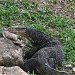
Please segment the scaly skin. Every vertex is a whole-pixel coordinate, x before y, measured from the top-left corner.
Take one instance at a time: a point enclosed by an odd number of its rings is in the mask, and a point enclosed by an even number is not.
[[[62,71],[56,70],[56,65],[57,67],[60,63],[58,62],[61,62],[63,58],[62,59],[63,54],[63,50],[60,45],[56,45],[58,46],[50,47],[45,47],[41,49],[34,54],[31,59],[27,60],[24,64],[24,67],[23,68],[26,72],[31,71],[36,68],[36,70],[40,73],[38,74],[45,75],[70,75],[67,73]]]

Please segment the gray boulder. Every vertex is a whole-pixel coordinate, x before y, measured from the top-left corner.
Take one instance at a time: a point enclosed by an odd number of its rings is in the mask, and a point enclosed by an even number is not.
[[[22,50],[23,49],[18,46],[14,45],[14,44],[11,40],[2,38],[0,38],[0,65],[3,66],[12,66],[16,65],[21,66],[23,63]]]
[[[16,66],[12,67],[8,67],[0,66],[0,75],[29,75],[27,73],[23,71],[20,67]]]

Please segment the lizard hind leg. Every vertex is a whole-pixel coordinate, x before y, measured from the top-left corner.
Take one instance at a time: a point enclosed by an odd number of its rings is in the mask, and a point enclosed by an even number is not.
[[[49,58],[49,59],[41,57],[40,58],[38,62],[38,66],[36,68],[38,72],[42,75],[56,75],[54,71],[53,72],[52,68],[56,68],[55,61],[55,59],[53,58]],[[49,65],[51,67],[46,66]]]
[[[50,58],[48,63],[47,59],[42,60],[44,61],[40,60],[42,61],[38,63],[37,70],[41,75],[70,75],[68,73],[61,71],[55,69],[55,65],[56,66],[54,61],[56,60],[54,58]]]
[[[48,61],[49,66],[55,69],[56,69],[56,62],[54,58],[49,58]]]

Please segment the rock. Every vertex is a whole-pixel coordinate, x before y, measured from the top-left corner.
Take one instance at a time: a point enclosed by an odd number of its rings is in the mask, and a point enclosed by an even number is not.
[[[66,64],[68,65],[64,65],[64,70],[67,72],[72,73],[73,67],[71,64]]]
[[[23,71],[20,67],[16,66],[12,67],[8,67],[0,66],[0,75],[29,75],[27,73]]]
[[[22,47],[24,47],[25,46],[22,40],[21,41],[18,39],[18,35],[11,33],[9,31],[6,31],[2,32],[3,37],[6,38],[7,38],[13,41],[13,43]]]
[[[10,66],[17,65],[21,66],[23,62],[22,52],[22,48],[18,47],[20,46],[15,46],[12,41],[7,39],[1,38],[0,39],[0,65],[3,66]]]
[[[75,74],[75,67],[73,67],[73,71]]]
[[[72,70],[72,65],[70,64],[66,64],[68,65],[65,65],[64,69],[67,70]]]
[[[13,40],[13,41],[17,41],[18,39],[18,35],[11,33],[7,31],[4,31],[2,32],[5,39],[6,38]]]

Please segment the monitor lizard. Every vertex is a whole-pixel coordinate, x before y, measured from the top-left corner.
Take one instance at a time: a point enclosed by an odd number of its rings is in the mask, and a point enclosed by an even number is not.
[[[31,41],[32,45],[33,43],[33,48],[25,53],[25,58],[29,59],[24,63],[23,68],[25,71],[30,71],[34,69],[35,67],[38,71],[38,72],[42,70],[38,70],[41,69],[42,69],[44,73],[45,72],[47,73],[42,75],[69,75],[67,73],[63,72],[64,73],[55,70],[57,65],[60,66],[61,66],[64,59],[64,52],[58,39],[57,39],[53,37],[51,37],[40,31],[36,29],[26,26],[13,26],[11,27],[6,28],[6,31],[8,31],[15,34],[20,35],[26,38],[30,41]],[[48,49],[45,50],[44,48],[45,47]],[[46,47],[50,47],[51,48],[48,48]],[[47,60],[46,58],[47,56]],[[49,63],[48,61],[49,59]],[[38,63],[38,67],[37,66]],[[40,65],[41,63],[41,67]],[[37,68],[39,67],[39,69]],[[45,70],[46,68],[46,72]],[[51,57],[52,56],[54,57]]]

